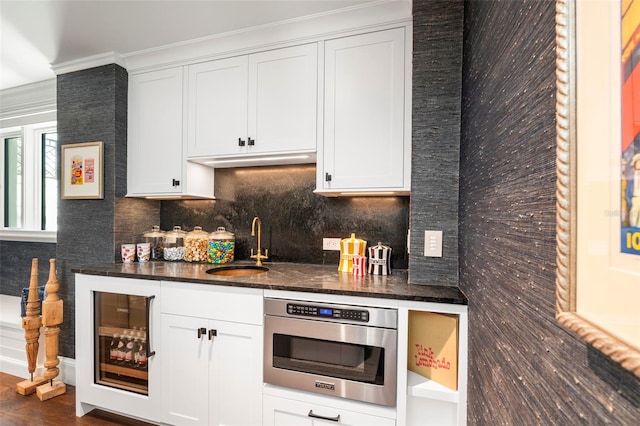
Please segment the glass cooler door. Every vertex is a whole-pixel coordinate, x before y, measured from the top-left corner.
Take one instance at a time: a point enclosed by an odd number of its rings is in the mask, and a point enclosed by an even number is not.
[[[149,337],[148,339],[150,303],[153,296],[148,297],[104,292],[94,292],[95,314],[95,383],[134,392],[141,394],[148,395],[148,358],[154,354],[149,351]]]

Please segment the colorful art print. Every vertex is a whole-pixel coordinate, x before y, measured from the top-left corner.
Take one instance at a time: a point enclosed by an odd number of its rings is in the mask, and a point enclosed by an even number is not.
[[[640,65],[640,0],[630,0],[621,3],[621,48],[622,103],[621,168],[622,173],[621,180],[621,252],[640,256]]]
[[[103,154],[103,142],[90,142],[86,143],[69,144],[61,146],[61,197],[64,199],[103,199],[103,178],[102,174]]]

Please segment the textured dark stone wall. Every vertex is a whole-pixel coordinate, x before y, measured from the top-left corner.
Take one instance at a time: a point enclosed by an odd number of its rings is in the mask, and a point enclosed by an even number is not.
[[[17,242],[11,241],[0,241],[0,294],[16,296],[20,296],[23,288],[29,287],[31,272],[31,262],[33,258],[38,258],[38,281],[39,285],[43,285],[48,281],[49,267],[49,259],[55,258],[56,252],[56,245],[52,243]]]
[[[458,285],[458,205],[461,96],[462,70],[463,15],[464,7],[462,0],[439,0],[435,1],[415,1],[413,5],[413,97],[412,174],[411,191],[409,281],[415,284]],[[443,230],[443,254],[442,258],[424,257],[424,230]]]
[[[465,3],[465,43],[464,48],[460,194],[460,286],[470,300],[469,313],[470,330],[468,424],[510,425],[515,424],[568,425],[637,424],[640,413],[640,388],[637,380],[558,325],[555,320],[555,107],[555,5],[553,1],[473,1]]]
[[[392,268],[407,269],[406,239],[408,224],[409,197],[365,197],[329,198],[314,194],[316,165],[294,165],[290,166],[243,168],[239,169],[217,169],[215,177],[215,201],[163,201],[161,211],[161,228],[169,231],[176,224],[189,231],[196,225],[210,232],[222,225],[236,236],[236,259],[248,259],[252,248],[256,249],[256,238],[251,236],[251,224],[254,216],[259,216],[262,222],[262,247],[269,249],[270,260],[302,263],[331,264],[339,265],[339,252],[322,250],[322,237],[349,237],[352,232],[372,245],[376,245],[379,241],[392,248]]]
[[[115,199],[115,212],[113,257],[117,263],[121,261],[120,248],[122,244],[137,243],[143,241],[143,234],[150,231],[153,225],[160,225],[160,201],[142,199],[122,198]]]
[[[97,141],[104,142],[104,200],[60,200],[58,207],[58,235],[56,249],[58,276],[61,286],[59,294],[64,302],[64,321],[60,338],[60,355],[73,358],[75,347],[74,318],[75,314],[74,295],[74,277],[70,269],[115,260],[116,201],[126,194],[127,93],[128,79],[126,70],[115,64],[59,75],[57,80],[58,138],[60,145]],[[120,207],[119,212],[126,210]]]

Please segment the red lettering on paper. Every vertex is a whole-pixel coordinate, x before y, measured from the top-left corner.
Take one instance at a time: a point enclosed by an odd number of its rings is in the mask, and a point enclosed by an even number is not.
[[[451,367],[451,362],[447,361],[445,357],[443,357],[440,359],[435,358],[434,350],[430,347],[426,348],[421,344],[415,344],[416,352],[414,356],[415,366],[420,367],[424,367],[431,368],[436,370],[441,369],[449,370]]]

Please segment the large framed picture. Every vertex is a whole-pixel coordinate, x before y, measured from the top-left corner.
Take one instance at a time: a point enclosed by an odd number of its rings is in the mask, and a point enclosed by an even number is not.
[[[640,0],[579,1],[556,0],[557,82],[556,124],[557,128],[557,242],[556,315],[558,321],[633,374],[640,377],[640,65],[636,64],[640,49]]]
[[[61,145],[61,199],[104,199],[103,188],[103,142],[89,142],[87,143]]]

